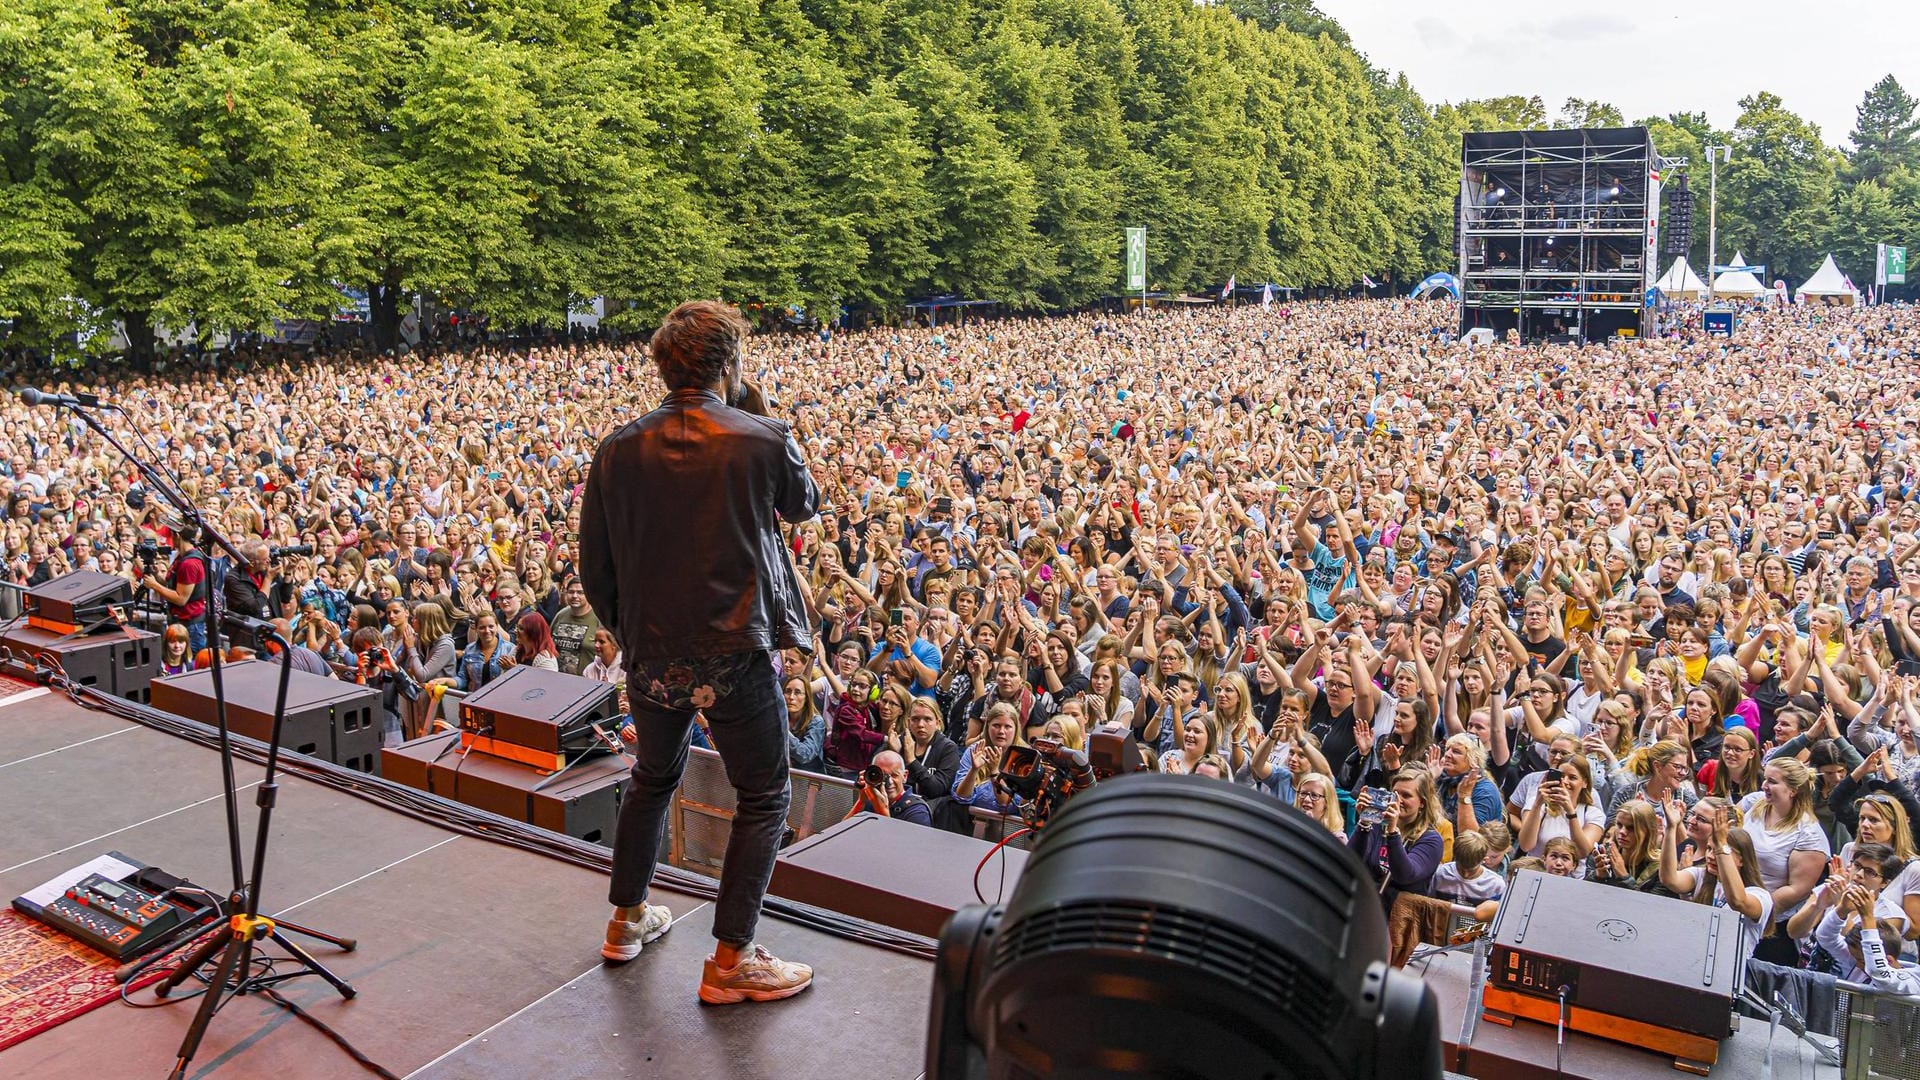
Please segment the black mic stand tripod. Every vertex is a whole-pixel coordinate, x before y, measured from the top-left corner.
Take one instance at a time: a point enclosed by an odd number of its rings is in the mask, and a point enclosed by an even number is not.
[[[205,618],[221,765],[224,803],[233,886],[224,906],[226,916],[155,990],[156,997],[165,998],[219,953],[215,971],[179,1049],[171,1080],[183,1080],[216,1011],[231,998],[267,989],[267,981],[251,973],[257,943],[272,939],[307,972],[321,977],[346,999],[353,999],[357,991],[282,932],[293,932],[352,952],[356,941],[260,914],[261,888],[272,816],[277,799],[277,771],[291,669],[291,644],[265,624],[265,636],[280,644],[282,660],[264,777],[254,800],[259,809],[252,852],[251,877],[247,875],[243,855],[233,754],[223,688],[221,591],[214,587],[209,563]],[[19,395],[29,404],[47,403],[64,406],[128,460],[148,483],[150,491],[174,507],[190,534],[224,551],[239,569],[247,562],[234,544],[207,523],[201,512],[169,476],[134,453],[89,411],[92,401],[54,398],[29,389]],[[287,976],[271,976],[274,983]]]

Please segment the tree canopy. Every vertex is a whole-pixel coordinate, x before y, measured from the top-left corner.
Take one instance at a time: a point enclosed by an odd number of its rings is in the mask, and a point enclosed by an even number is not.
[[[154,328],[264,330],[280,319],[327,317],[348,289],[365,290],[377,325],[390,332],[408,297],[421,292],[508,324],[555,323],[598,296],[619,324],[644,325],[693,294],[823,313],[845,306],[888,314],[916,296],[953,291],[1029,309],[1076,307],[1118,291],[1122,227],[1147,226],[1150,282],[1174,291],[1238,280],[1346,286],[1366,275],[1398,283],[1450,264],[1460,135],[1464,130],[1622,123],[1617,107],[1571,98],[1553,115],[1537,95],[1429,104],[1404,77],[1375,69],[1309,0],[1063,0],[1039,6],[1003,0],[516,0],[17,0],[0,11],[0,311],[9,344],[45,346],[123,322],[135,349],[150,346]],[[1737,155],[1722,177],[1723,242],[1802,274],[1829,247],[1859,276],[1875,242],[1910,236],[1917,220],[1915,101],[1889,76],[1868,91],[1846,156],[1769,93],[1751,95],[1731,132],[1684,112],[1648,122],[1663,153],[1696,159],[1705,141],[1732,141]]]

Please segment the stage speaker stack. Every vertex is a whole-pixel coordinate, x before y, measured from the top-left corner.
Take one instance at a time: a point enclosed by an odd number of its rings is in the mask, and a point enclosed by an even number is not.
[[[590,679],[519,665],[459,703],[460,730],[428,736],[382,751],[384,777],[459,803],[587,841],[610,845],[620,801],[632,767],[618,738],[618,687]]]
[[[615,749],[613,722],[619,714],[617,687],[591,679],[522,665],[514,667],[459,703],[462,746],[552,772],[563,768],[585,756]]]
[[[1562,1020],[1573,1030],[1673,1055],[1675,1067],[1705,1076],[1718,1057],[1720,1042],[1733,1032],[1733,1006],[1744,981],[1741,919],[1731,910],[1525,870],[1512,881],[1491,931],[1492,950],[1483,1002],[1485,1020],[1510,1025],[1522,1018],[1552,1026]]]
[[[280,744],[283,749],[326,760],[357,771],[380,774],[382,715],[380,691],[366,686],[296,670],[290,672],[285,720]],[[250,660],[223,665],[222,674],[230,731],[263,742],[270,740],[280,669],[278,660]],[[217,722],[210,670],[205,669],[152,681],[152,706],[212,727]]]
[[[1664,226],[1664,248],[1667,255],[1684,256],[1691,248],[1691,236],[1693,205],[1693,197],[1688,187],[1686,176],[1682,174],[1677,187],[1668,193],[1668,208]]]
[[[77,570],[25,591],[22,616],[0,625],[0,645],[23,664],[56,666],[76,685],[139,702],[147,701],[149,685],[161,659],[159,635],[122,623],[120,609],[132,599],[131,583],[117,576]]]

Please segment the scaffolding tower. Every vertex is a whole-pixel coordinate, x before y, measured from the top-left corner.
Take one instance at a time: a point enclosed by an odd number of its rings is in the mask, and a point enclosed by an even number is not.
[[[1463,135],[1459,242],[1462,334],[1482,327],[1526,341],[1589,342],[1650,333],[1653,313],[1646,300],[1657,273],[1658,209],[1660,205],[1660,163],[1646,128],[1634,127],[1473,133]]]

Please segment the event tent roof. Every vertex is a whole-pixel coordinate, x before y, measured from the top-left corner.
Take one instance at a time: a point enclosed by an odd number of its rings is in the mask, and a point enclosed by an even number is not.
[[[1688,296],[1702,294],[1706,291],[1706,284],[1691,267],[1688,261],[1683,257],[1678,257],[1669,269],[1654,285],[1667,296]]]
[[[1857,297],[1857,291],[1836,265],[1833,255],[1829,253],[1815,274],[1798,288],[1797,297],[1815,297],[1836,296]]]
[[[1768,291],[1762,282],[1752,273],[1746,270],[1724,272],[1714,279],[1713,290],[1716,295],[1742,296],[1758,296]],[[1737,252],[1731,265],[1736,266],[1749,266],[1743,254]]]

